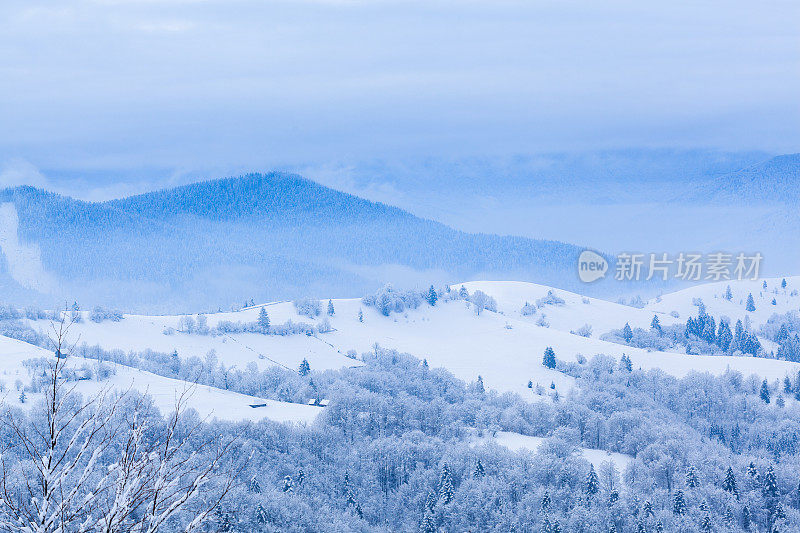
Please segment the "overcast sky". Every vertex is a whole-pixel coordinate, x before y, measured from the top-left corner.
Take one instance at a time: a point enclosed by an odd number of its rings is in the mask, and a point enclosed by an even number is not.
[[[764,0],[644,2],[636,1],[355,1],[119,0],[69,1],[3,0],[0,4],[0,185],[28,182],[41,184],[79,176],[118,195],[115,183],[121,179],[168,182],[194,173],[223,175],[246,170],[266,170],[278,165],[313,165],[351,159],[504,154],[651,146],[754,149],[777,153],[800,151],[800,2]]]

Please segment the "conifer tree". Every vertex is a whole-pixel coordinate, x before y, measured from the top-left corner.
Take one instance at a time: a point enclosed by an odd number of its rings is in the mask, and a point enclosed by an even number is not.
[[[760,393],[760,397],[766,404],[770,404],[770,392],[767,380],[765,378],[761,385]]]
[[[334,316],[335,314],[335,309],[331,299],[330,298],[328,304],[327,308],[327,312],[328,316]]]
[[[626,322],[622,332],[622,336],[626,343],[630,343],[633,337],[633,333],[629,323]]]
[[[459,297],[462,299],[468,299],[469,297],[469,293],[466,288],[462,285],[459,291]]]
[[[359,309],[358,316],[358,318],[359,322],[363,323],[364,320],[363,313],[362,309]]]
[[[782,289],[786,289],[787,285],[787,282],[785,278],[783,278],[781,282],[781,287]]]
[[[555,369],[556,365],[556,357],[553,348],[548,346],[544,351],[543,362],[544,366],[551,369]]]
[[[485,475],[485,470],[480,459],[478,459],[476,465],[475,469],[473,473],[473,477],[479,479],[484,477]]]
[[[773,498],[777,497],[778,491],[777,482],[773,466],[771,464],[767,470],[764,477],[764,481],[763,492],[764,496],[768,497]]]
[[[620,360],[620,367],[624,370],[628,372],[632,372],[632,363],[630,359],[627,355],[623,354]]]
[[[650,327],[653,330],[657,331],[660,336],[663,332],[658,316],[654,314]]]
[[[435,306],[438,299],[438,296],[436,291],[433,285],[431,285],[428,290],[426,297],[427,302],[432,306]]]
[[[676,515],[684,515],[686,511],[686,506],[684,496],[682,490],[676,490],[673,497],[673,513]]]
[[[479,394],[483,394],[485,393],[485,389],[483,380],[481,376],[479,375],[477,379],[476,385],[476,389]]]
[[[419,530],[423,533],[436,533],[436,524],[433,515],[430,511],[426,511],[423,517],[423,519]]]
[[[726,300],[731,301],[733,296],[732,293],[730,285],[729,284],[726,288],[725,295],[725,299],[728,299]]]
[[[261,307],[257,320],[257,323],[262,333],[265,334],[269,331],[270,324],[270,320],[267,311],[265,307]]]
[[[747,469],[747,474],[753,479],[755,483],[759,483],[760,477],[760,476],[756,467],[754,463],[750,462]]]
[[[548,509],[550,504],[550,496],[548,491],[545,491],[544,495],[543,496],[541,504],[541,508],[544,510]]]
[[[686,477],[686,483],[687,487],[694,488],[698,486],[698,480],[696,472],[694,466],[690,466],[687,470]]]
[[[742,511],[742,526],[745,531],[749,531],[751,527],[751,514],[748,506],[746,504]]]
[[[746,311],[750,312],[754,312],[756,309],[754,302],[754,297],[753,299],[752,293],[749,293],[747,298],[746,305]]]
[[[706,533],[711,533],[713,530],[712,525],[711,518],[709,514],[705,514],[703,517],[701,524],[701,532]]]
[[[644,503],[643,507],[643,511],[645,518],[652,517],[654,516],[654,512],[653,510],[652,503],[648,500],[647,499]]]
[[[590,465],[590,469],[589,473],[587,477],[586,486],[586,492],[590,495],[594,495],[598,493],[599,489],[599,479],[594,469],[594,465]]]
[[[304,358],[301,363],[299,367],[299,374],[302,376],[307,376],[311,371],[310,366],[308,361]]]
[[[449,467],[446,463],[443,466],[440,478],[438,492],[438,499],[447,504],[451,502],[454,496],[454,489],[452,481],[452,478]]]
[[[726,472],[725,478],[722,485],[722,489],[729,493],[733,494],[738,498],[739,495],[734,474],[733,469],[729,466]]]

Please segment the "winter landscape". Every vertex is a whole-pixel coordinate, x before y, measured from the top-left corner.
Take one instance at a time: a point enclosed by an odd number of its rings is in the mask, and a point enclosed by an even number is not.
[[[38,533],[291,532],[772,533],[800,531],[800,59],[796,5],[780,1],[683,4],[405,1],[84,1],[59,3],[13,1],[0,5],[0,178],[0,531]]]

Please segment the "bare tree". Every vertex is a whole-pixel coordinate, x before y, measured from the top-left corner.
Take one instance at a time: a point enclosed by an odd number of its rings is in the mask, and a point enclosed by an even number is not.
[[[0,428],[9,431],[13,438],[0,457],[2,476],[0,488],[0,530],[26,533],[97,532],[155,533],[180,511],[187,511],[185,532],[197,530],[233,486],[233,472],[222,472],[222,461],[233,442],[199,438],[202,420],[185,427],[183,413],[189,390],[185,390],[176,401],[176,408],[162,427],[147,416],[145,399],[126,392],[113,394],[109,388],[86,400],[81,399],[63,375],[75,345],[67,344],[67,334],[76,317],[66,309],[52,326],[52,340],[55,357],[48,361],[43,403],[27,417],[6,408],[0,421]],[[189,511],[202,487],[212,480],[217,481],[213,496]],[[21,484],[16,473],[21,465],[27,471]],[[17,460],[9,464],[6,459],[10,450]],[[109,464],[103,462],[109,455],[115,458]]]

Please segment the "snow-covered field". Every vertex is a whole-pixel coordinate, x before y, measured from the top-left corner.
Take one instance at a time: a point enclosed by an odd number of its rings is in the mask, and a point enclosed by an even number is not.
[[[257,421],[265,418],[279,422],[311,423],[323,409],[317,407],[262,399],[206,386],[190,384],[186,382],[167,378],[132,368],[116,365],[116,373],[106,380],[100,381],[89,379],[76,382],[76,391],[86,395],[96,394],[103,389],[115,389],[119,391],[135,390],[152,396],[155,405],[163,414],[173,411],[180,396],[186,392],[185,407],[195,409],[202,418],[236,421],[248,420]],[[30,405],[38,399],[36,394],[29,394],[25,404],[21,404],[15,383],[18,379],[24,384],[30,383],[30,375],[23,364],[25,360],[44,357],[52,360],[54,353],[20,341],[0,336],[0,381],[3,385],[2,401],[11,405]],[[72,355],[68,361],[73,368],[95,367],[97,362]],[[265,404],[263,407],[250,407]]]
[[[477,445],[492,443],[503,446],[513,451],[527,451],[535,453],[546,440],[544,438],[525,435],[513,432],[503,431],[498,431],[493,435],[485,435],[482,437],[475,437],[470,444]],[[593,465],[597,470],[605,462],[612,462],[620,472],[624,472],[629,463],[633,460],[633,457],[623,454],[588,448],[577,448],[577,455],[585,459]]]
[[[248,333],[213,336],[181,333],[163,334],[168,328],[178,329],[180,316],[126,316],[121,322],[92,323],[89,319],[72,327],[83,342],[108,349],[177,351],[180,357],[203,356],[212,349],[223,364],[242,368],[253,361],[261,368],[275,364],[295,370],[305,357],[314,371],[360,365],[344,355],[352,349],[359,353],[373,349],[375,344],[427,359],[430,366],[446,368],[462,379],[473,382],[480,374],[486,386],[500,391],[514,391],[534,400],[536,388],[528,389],[528,380],[550,391],[551,382],[562,395],[573,387],[573,378],[542,366],[542,353],[550,345],[560,360],[573,361],[580,355],[588,358],[599,353],[619,357],[627,353],[635,368],[658,368],[677,377],[696,371],[720,374],[729,369],[773,380],[796,374],[800,367],[797,363],[763,358],[690,355],[684,353],[651,351],[599,340],[600,335],[628,323],[633,327],[647,328],[655,313],[665,326],[697,313],[696,299],[701,297],[709,313],[734,319],[749,315],[755,328],[772,314],[800,308],[800,297],[790,294],[800,283],[800,277],[787,278],[787,290],[780,289],[780,279],[767,280],[768,290],[762,290],[761,282],[725,282],[698,286],[662,296],[641,309],[591,298],[536,284],[517,282],[472,282],[463,284],[471,293],[478,289],[497,299],[498,312],[475,313],[472,305],[461,300],[442,302],[433,307],[423,303],[419,308],[386,317],[357,299],[334,299],[335,315],[328,318],[325,313],[313,319],[298,314],[290,301],[265,304],[273,325],[289,320],[318,323],[329,319],[333,331],[323,334],[279,336]],[[262,305],[236,312],[207,314],[210,328],[223,320],[247,322],[255,321]],[[526,317],[521,312],[522,306],[546,297],[550,291],[565,302],[545,305]],[[742,302],[751,291],[756,299],[756,312],[747,313]],[[589,324],[593,334],[587,338],[569,332]],[[731,302],[721,297],[729,283],[734,294]],[[42,328],[42,322],[30,322],[36,328]],[[359,311],[363,312],[363,322],[358,319]],[[542,315],[547,326],[539,325]],[[676,310],[678,319],[669,315]]]

